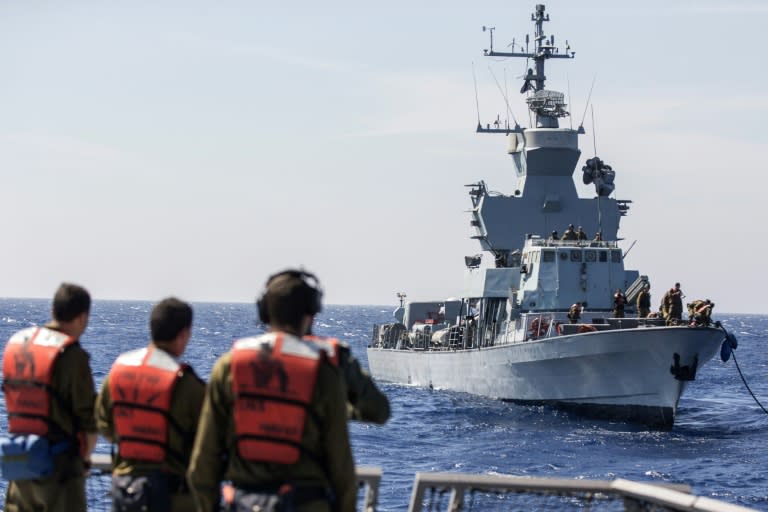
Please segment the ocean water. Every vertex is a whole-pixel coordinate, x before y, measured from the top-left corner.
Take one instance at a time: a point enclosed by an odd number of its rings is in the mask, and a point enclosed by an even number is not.
[[[696,379],[681,398],[676,425],[671,431],[661,432],[619,422],[587,419],[542,406],[522,406],[456,392],[430,390],[380,383],[392,403],[392,418],[384,427],[352,422],[350,428],[356,464],[378,466],[383,470],[378,510],[407,510],[415,472],[441,471],[525,476],[611,480],[615,478],[689,484],[695,494],[768,511],[768,415],[759,408],[743,384],[733,358],[724,364],[718,357],[700,369]],[[99,386],[118,353],[147,344],[150,302],[97,301],[93,306],[90,325],[81,342],[90,353],[95,382]],[[184,358],[206,379],[216,358],[228,349],[234,339],[257,332],[253,304],[195,303],[194,334]],[[740,369],[755,396],[768,408],[767,364],[768,315],[714,315],[736,334],[740,344],[735,353]],[[363,365],[367,367],[366,348],[374,323],[390,322],[392,306],[328,306],[318,318],[315,333],[345,339]],[[20,329],[47,321],[50,304],[48,300],[0,299],[0,340]],[[90,503],[91,510],[108,510],[107,500],[103,496]],[[7,422],[4,400],[0,400],[0,429],[5,430]],[[102,440],[97,451],[108,452],[110,447]],[[4,498],[5,484],[0,481],[0,494]]]

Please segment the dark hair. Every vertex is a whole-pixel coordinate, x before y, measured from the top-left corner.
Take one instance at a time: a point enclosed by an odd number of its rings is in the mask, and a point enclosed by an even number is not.
[[[168,342],[174,340],[183,329],[184,329],[192,326],[193,312],[190,305],[174,297],[164,299],[154,306],[150,316],[150,328],[152,340],[156,342]]]
[[[316,277],[311,273],[301,270],[287,270],[270,276],[267,282],[265,291],[257,302],[260,320],[265,323],[274,324],[296,328],[301,328],[304,315],[314,315],[320,312],[322,308],[322,291]]]
[[[54,296],[52,310],[54,320],[61,322],[68,322],[73,320],[83,313],[89,313],[91,304],[91,297],[87,290],[81,286],[69,283],[62,283],[57,290]]]

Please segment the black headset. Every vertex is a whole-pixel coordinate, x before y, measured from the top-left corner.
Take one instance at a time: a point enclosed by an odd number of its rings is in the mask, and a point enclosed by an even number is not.
[[[322,311],[322,299],[323,293],[319,281],[315,275],[306,271],[302,270],[289,269],[272,275],[268,278],[264,291],[257,301],[257,307],[259,318],[262,323],[269,324],[270,320],[267,301],[267,294],[270,283],[277,278],[283,276],[288,276],[301,280],[303,284],[300,290],[300,297],[304,305],[305,309],[304,313],[313,316]]]

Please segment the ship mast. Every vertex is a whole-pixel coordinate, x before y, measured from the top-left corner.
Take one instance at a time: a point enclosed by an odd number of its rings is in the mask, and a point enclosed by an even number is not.
[[[555,42],[554,35],[546,36],[543,29],[543,23],[550,20],[543,4],[537,4],[536,12],[531,15],[531,19],[535,24],[534,46],[533,51],[529,51],[530,37],[526,35],[525,51],[515,51],[515,42],[512,43],[512,52],[498,52],[493,49],[493,27],[482,27],[490,32],[490,50],[484,50],[484,55],[490,57],[516,57],[534,60],[534,67],[528,69],[520,93],[532,92],[527,99],[529,109],[535,114],[535,128],[559,128],[558,118],[568,116],[569,112],[565,109],[564,94],[560,92],[545,89],[545,60],[555,58],[563,58],[570,59],[575,57],[575,52],[571,52],[567,40],[565,52],[561,53]],[[493,129],[489,124],[484,127],[478,122],[477,132],[484,133],[509,133],[523,131],[519,126],[502,128],[496,122]]]

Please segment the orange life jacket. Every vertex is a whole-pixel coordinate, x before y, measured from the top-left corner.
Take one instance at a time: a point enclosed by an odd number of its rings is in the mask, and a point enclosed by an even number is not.
[[[301,442],[322,356],[321,348],[314,344],[284,333],[269,333],[264,335],[237,340],[233,346],[231,358],[231,370],[234,401],[234,418],[237,448],[240,457],[247,461],[292,464],[298,461],[301,449]]]
[[[326,352],[326,356],[331,364],[338,367],[340,363],[340,354],[339,356],[341,342],[336,338],[328,338],[311,335],[312,336],[304,336],[302,339],[315,343]]]
[[[3,368],[3,386],[8,414],[8,429],[11,434],[35,434],[41,436],[48,436],[52,427],[64,430],[61,426],[53,424],[50,419],[51,407],[51,398],[58,398],[51,386],[54,363],[59,355],[69,346],[78,341],[68,335],[45,327],[31,327],[15,333],[8,342],[4,353]]]
[[[150,346],[120,355],[113,365],[109,377],[110,392],[113,403],[113,414],[120,455],[125,458],[151,462],[164,462],[168,451],[169,409],[174,388],[185,367],[176,361],[171,355],[164,351]]]

